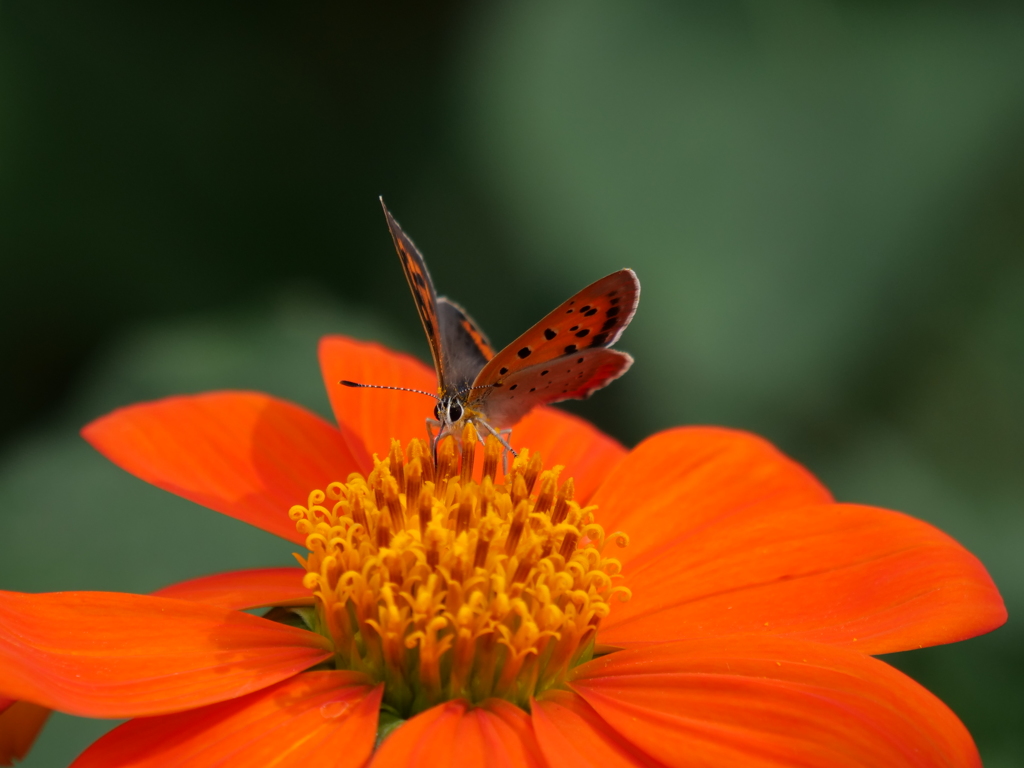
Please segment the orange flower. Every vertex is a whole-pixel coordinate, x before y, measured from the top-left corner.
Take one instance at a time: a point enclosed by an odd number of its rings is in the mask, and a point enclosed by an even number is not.
[[[434,374],[414,359],[342,337],[321,342],[321,363],[338,426],[266,395],[233,391],[181,397],[121,409],[88,425],[82,433],[105,456],[143,480],[309,548],[299,567],[218,574],[169,587],[152,596],[106,593],[0,594],[0,711],[11,699],[85,716],[131,718],[89,747],[74,766],[485,766],[980,766],[967,729],[939,700],[907,677],[869,656],[965,639],[998,627],[1007,618],[1002,600],[982,565],[952,539],[924,523],[895,512],[835,502],[811,475],[758,437],[719,428],[680,428],[654,435],[629,452],[585,422],[551,408],[538,409],[515,428],[515,445],[528,447],[499,481],[494,442],[459,467],[449,443],[434,466],[422,447],[424,403],[410,394],[341,388],[334,383],[345,378],[432,390]],[[17,755],[8,731],[0,714],[0,763]],[[242,610],[282,605],[262,619]]]

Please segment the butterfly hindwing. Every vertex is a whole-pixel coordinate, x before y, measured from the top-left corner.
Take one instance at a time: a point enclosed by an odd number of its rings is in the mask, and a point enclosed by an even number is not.
[[[602,278],[583,289],[558,307],[496,355],[481,372],[476,381],[475,385],[491,385],[503,381],[510,373],[565,355],[569,355],[581,350],[611,346],[619,337],[632,318],[639,298],[639,282],[631,269],[623,269]]]
[[[633,362],[632,357],[625,352],[598,347],[560,356],[546,362],[529,366],[510,374],[498,385],[476,391],[470,399],[469,407],[483,414],[487,422],[496,429],[511,427],[536,406],[571,399],[585,399],[593,392],[603,387],[626,372]]]
[[[450,383],[458,391],[469,388],[481,370],[494,355],[492,347],[484,334],[461,306],[445,297],[438,297],[437,307],[444,364]]]
[[[441,323],[438,313],[438,305],[436,293],[424,260],[418,249],[397,223],[381,199],[388,226],[405,275],[416,305],[427,338],[440,386],[444,389],[450,385],[445,367]]]

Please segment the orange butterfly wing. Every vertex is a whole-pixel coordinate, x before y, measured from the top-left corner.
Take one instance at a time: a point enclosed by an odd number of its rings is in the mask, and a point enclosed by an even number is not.
[[[490,359],[494,356],[494,352],[487,338],[462,307],[445,297],[437,297],[437,304],[444,366],[449,379],[446,383],[446,390],[464,391],[471,386],[475,378]]]
[[[625,373],[634,361],[628,354],[608,349],[619,337],[632,318],[639,298],[639,282],[632,270],[623,269],[591,284],[566,301],[490,360],[477,377],[468,400],[469,407],[478,413],[493,427],[499,429],[511,427],[535,406],[570,399],[583,399]]]
[[[439,383],[442,389],[447,389],[449,383],[446,374],[441,334],[441,323],[438,316],[437,296],[423,257],[411,240],[403,231],[380,198],[388,226],[405,275],[416,305],[429,345]]]
[[[495,354],[490,342],[479,327],[459,304],[446,297],[438,297],[439,308],[445,304],[452,313],[460,330],[459,333],[467,337],[484,361],[489,361]]]
[[[580,291],[555,309],[491,359],[475,379],[474,386],[487,386],[502,382],[509,374],[581,350],[612,346],[632,319],[638,302],[640,286],[635,274],[631,269],[622,269],[595,282]]]
[[[602,388],[625,373],[634,361],[627,353],[598,346],[563,356],[508,374],[502,382],[485,389],[474,391],[470,407],[483,415],[488,424],[497,430],[511,427],[536,406],[571,399],[586,399],[595,391]]]

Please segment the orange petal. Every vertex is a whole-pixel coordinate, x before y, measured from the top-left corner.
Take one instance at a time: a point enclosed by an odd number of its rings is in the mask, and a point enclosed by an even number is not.
[[[930,525],[900,513],[863,506],[833,504],[792,509],[763,510],[749,507],[668,540],[663,550],[650,551],[628,564],[624,583],[634,591],[631,601],[616,605],[601,629],[600,642],[621,645],[667,641],[708,634],[771,633],[847,646],[866,653],[884,653],[957,641],[991,630],[1007,620],[1002,598],[982,564],[958,543]]]
[[[967,729],[941,701],[904,674],[869,656],[825,645],[779,638],[731,637],[694,640],[620,652],[605,656],[576,669],[571,685],[619,735],[667,766],[711,766],[740,765],[753,768],[826,767],[918,768],[981,766],[979,757]]]
[[[168,586],[151,593],[155,596],[187,600],[204,603],[234,610],[243,610],[266,606],[286,606],[313,605],[312,592],[301,583],[307,571],[301,568],[283,567],[234,571],[197,578]]]
[[[34,702],[76,715],[110,718],[163,714],[234,698],[283,680],[332,656],[329,640],[315,633],[249,615],[204,604],[151,596],[96,592],[29,594],[0,591],[0,695]]]
[[[564,768],[655,768],[659,764],[636,748],[625,738],[617,734],[579,695],[571,691],[551,690],[532,703],[532,718],[536,737],[549,765]]]
[[[361,674],[339,671],[317,671],[302,674],[247,696],[184,712],[157,717],[138,718],[121,725],[94,743],[72,764],[74,768],[208,768],[229,765],[233,768],[305,768],[313,765],[328,768],[357,768],[365,763],[373,748],[382,688],[369,686]]]
[[[782,454],[766,441],[751,434],[722,428],[684,427],[661,432],[645,440],[614,468],[590,502],[599,506],[597,518],[607,532],[622,530],[630,536],[630,545],[615,554],[625,565],[655,550],[669,550],[667,543],[679,534],[692,532],[742,510],[758,509],[765,510],[782,509],[832,501],[830,494],[808,471]]]
[[[25,757],[51,713],[50,709],[27,701],[9,702],[6,707],[0,698],[0,766],[11,766]]]
[[[483,707],[471,707],[466,701],[456,700],[432,708],[401,725],[385,740],[370,764],[371,768],[545,768],[525,712],[521,717],[510,711],[511,705],[504,702],[486,701]]]
[[[511,756],[510,763],[515,766],[529,766],[537,768],[544,768],[547,764],[536,738],[531,717],[523,710],[507,701],[493,698],[484,701],[481,705],[487,716],[486,720],[480,722],[491,722],[491,715],[501,720],[508,728],[497,726],[496,730],[497,736],[501,740],[504,753]]]
[[[351,441],[353,451],[362,450],[364,459],[360,470],[367,473],[373,466],[368,456],[374,452],[383,457],[389,451],[391,438],[397,438],[404,445],[412,438],[426,439],[427,435],[425,421],[433,415],[434,401],[423,395],[407,392],[344,387],[339,382],[344,379],[361,383],[410,388],[434,393],[438,391],[437,379],[433,371],[417,359],[405,354],[394,352],[376,343],[358,341],[340,336],[326,336],[320,340],[319,355],[322,374],[336,420]]]
[[[552,407],[538,407],[513,428],[513,448],[527,447],[531,452],[540,452],[547,468],[560,463],[566,467],[561,477],[574,479],[575,499],[585,504],[617,464],[624,459],[628,452],[621,444],[583,419]]]
[[[301,545],[305,542],[287,513],[292,505],[306,503],[310,491],[345,477],[360,467],[339,431],[323,420],[297,406],[262,394],[239,392],[222,392],[191,396],[181,396],[119,409],[82,428],[83,437],[112,462],[147,482],[222,513],[244,521]]]

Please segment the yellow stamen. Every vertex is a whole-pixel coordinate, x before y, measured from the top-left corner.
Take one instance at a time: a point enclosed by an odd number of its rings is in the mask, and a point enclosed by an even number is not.
[[[308,570],[304,582],[314,593],[320,630],[334,642],[336,667],[363,671],[385,684],[385,703],[406,717],[447,699],[464,698],[477,702],[496,695],[526,707],[531,696],[563,683],[570,668],[590,658],[599,621],[609,613],[612,596],[628,600],[628,589],[612,584],[619,575],[620,562],[603,554],[607,536],[593,518],[595,507],[581,507],[573,498],[573,479],[559,483],[560,466],[545,471],[540,456],[523,449],[504,478],[498,479],[502,443],[490,435],[484,445],[480,480],[473,479],[477,434],[471,423],[462,433],[460,446],[450,437],[438,446],[436,467],[425,441],[413,440],[404,452],[396,440],[384,461],[374,457],[374,468],[366,478],[358,474],[310,493],[307,506],[297,505],[289,511],[311,552],[299,562]],[[627,541],[623,534],[614,535],[620,547]]]

